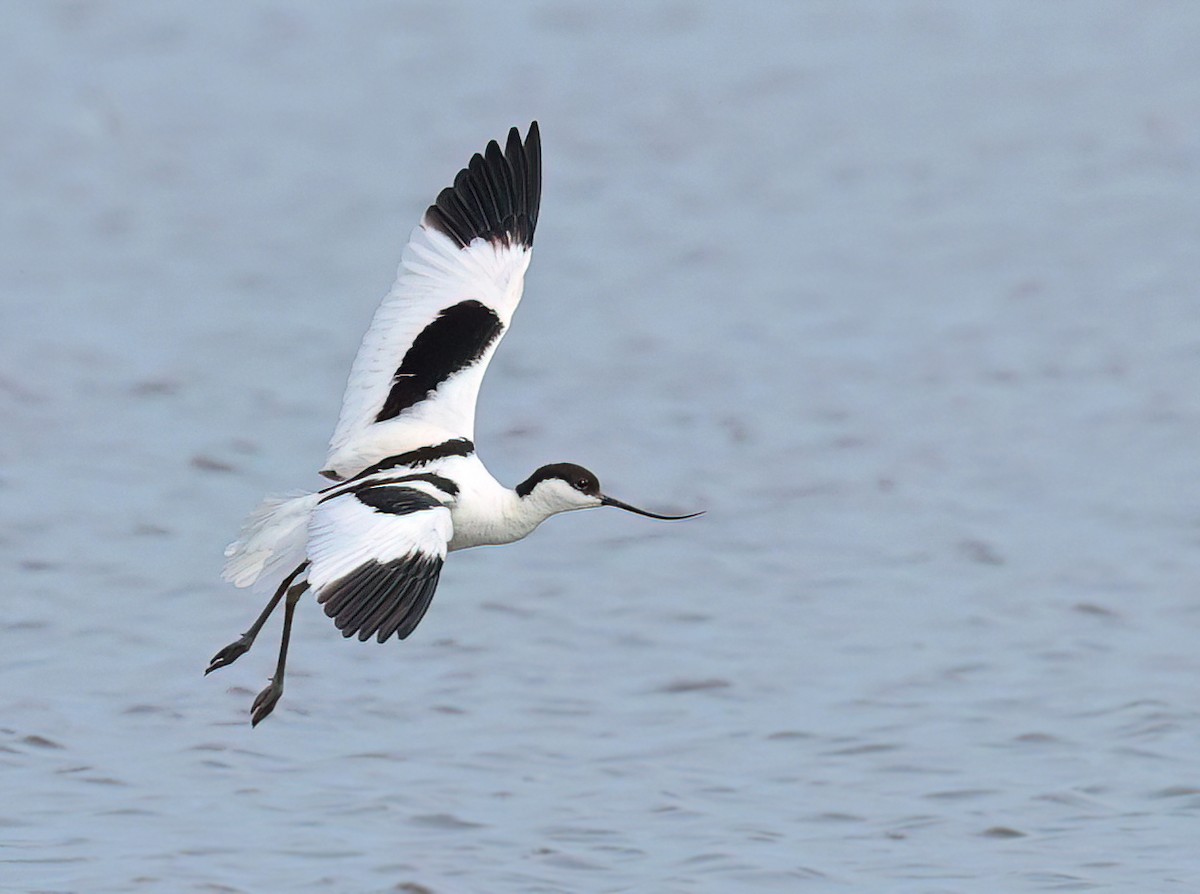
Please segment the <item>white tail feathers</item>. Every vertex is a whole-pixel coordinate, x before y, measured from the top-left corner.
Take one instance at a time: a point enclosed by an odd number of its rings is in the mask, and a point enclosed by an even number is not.
[[[224,579],[241,588],[249,587],[261,578],[282,568],[286,573],[305,560],[308,522],[321,497],[318,492],[282,497],[268,497],[247,519],[237,539],[225,549],[226,561],[223,572]]]

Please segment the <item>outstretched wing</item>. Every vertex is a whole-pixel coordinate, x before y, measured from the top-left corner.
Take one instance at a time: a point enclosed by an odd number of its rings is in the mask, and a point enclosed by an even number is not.
[[[403,252],[397,280],[376,313],[355,360],[323,474],[342,481],[385,457],[454,438],[473,439],[476,398],[484,372],[520,301],[540,204],[541,153],[539,129],[534,121],[523,143],[515,127],[510,131],[503,153],[495,140],[473,158],[427,210]]]
[[[362,642],[374,635],[382,643],[394,634],[403,640],[415,629],[431,602],[452,534],[452,523],[444,492],[419,480],[352,487],[322,501],[315,510],[309,528],[307,579],[323,608],[346,638],[356,633]]]

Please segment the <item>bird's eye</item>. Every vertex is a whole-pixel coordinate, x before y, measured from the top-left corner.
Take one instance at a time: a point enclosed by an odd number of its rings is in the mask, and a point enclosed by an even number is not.
[[[592,482],[588,479],[582,479],[577,482],[576,488],[580,490],[585,492],[589,490],[592,486]]]

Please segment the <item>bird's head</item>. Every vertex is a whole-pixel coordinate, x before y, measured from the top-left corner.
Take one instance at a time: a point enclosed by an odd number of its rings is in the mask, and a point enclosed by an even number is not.
[[[677,516],[661,515],[637,508],[602,493],[597,476],[583,467],[570,463],[556,463],[540,467],[514,490],[524,501],[529,500],[548,515],[572,510],[611,506],[630,512],[652,518],[664,520],[680,520],[699,516],[702,512]]]

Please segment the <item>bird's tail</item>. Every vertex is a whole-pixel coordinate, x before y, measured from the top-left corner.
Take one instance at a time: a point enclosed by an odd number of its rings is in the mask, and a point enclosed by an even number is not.
[[[236,540],[229,544],[225,550],[226,561],[222,576],[237,587],[249,587],[261,578],[281,568],[290,569],[305,560],[308,522],[320,499],[319,492],[281,497],[269,497],[249,516]]]

